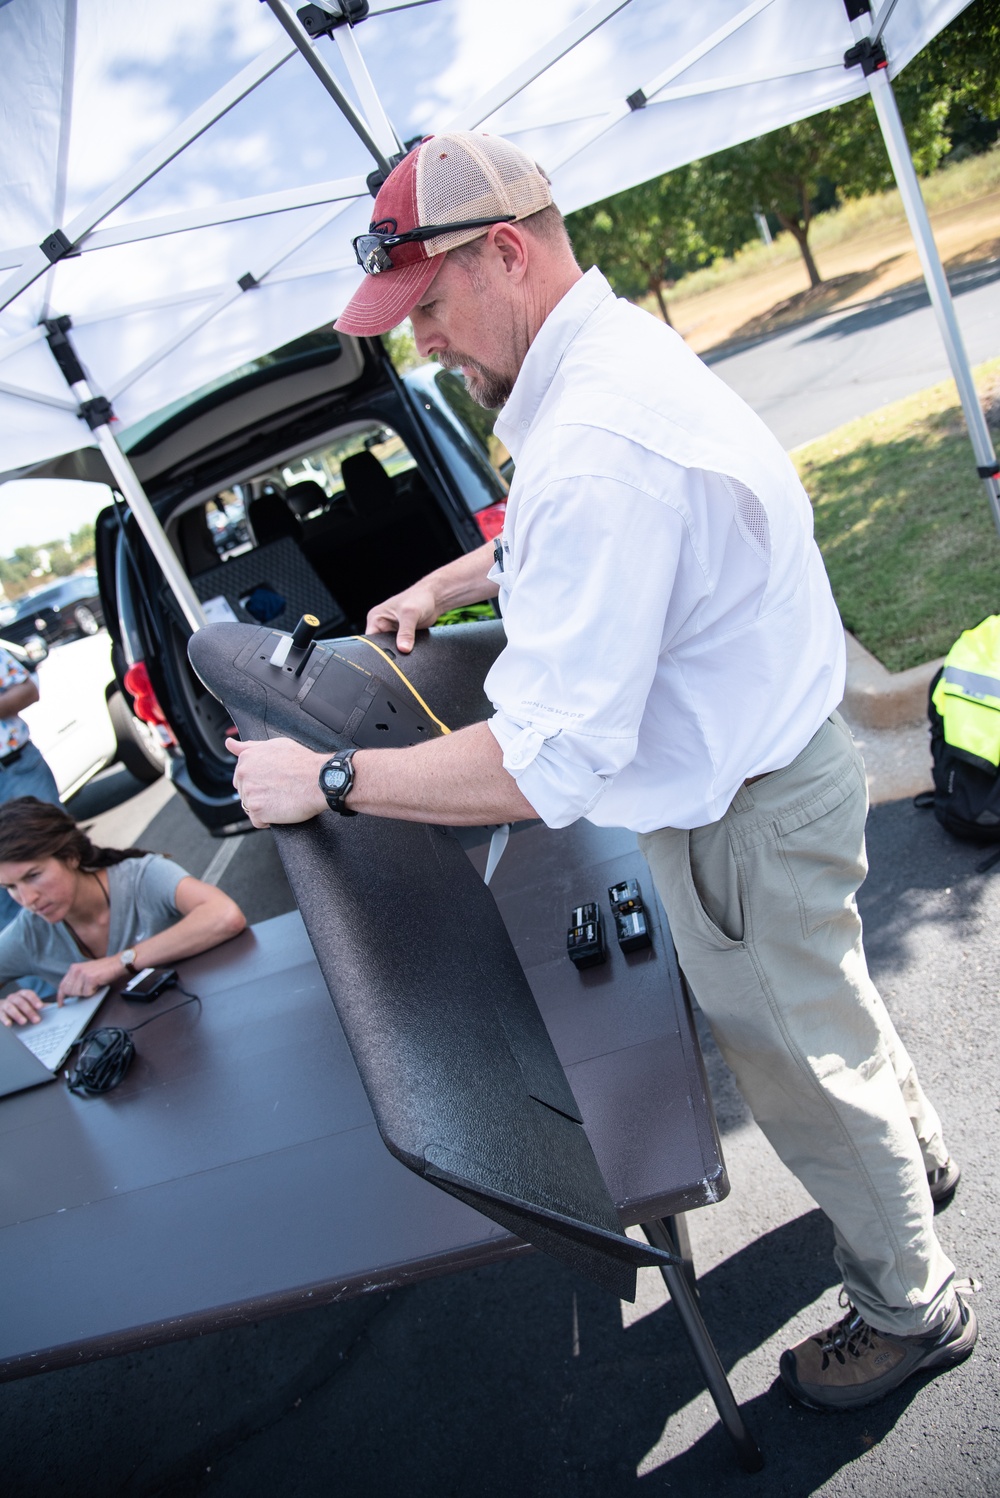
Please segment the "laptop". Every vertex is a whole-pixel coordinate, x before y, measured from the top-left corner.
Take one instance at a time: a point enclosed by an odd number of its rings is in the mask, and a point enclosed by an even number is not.
[[[67,999],[61,1007],[54,1002],[46,1003],[39,1023],[20,1026],[0,1026],[0,1097],[55,1080],[62,1066],[76,1042],[85,1031],[108,991],[107,986],[89,998]]]

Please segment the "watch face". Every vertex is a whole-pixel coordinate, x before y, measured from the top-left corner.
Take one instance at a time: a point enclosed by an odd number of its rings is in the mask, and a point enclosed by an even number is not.
[[[340,766],[330,766],[324,772],[324,783],[327,789],[332,792],[338,791],[347,783],[348,777],[346,770]]]

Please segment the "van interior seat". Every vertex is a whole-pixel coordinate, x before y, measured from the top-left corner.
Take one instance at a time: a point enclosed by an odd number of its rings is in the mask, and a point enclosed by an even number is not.
[[[218,565],[220,559],[207,522],[204,505],[198,505],[184,512],[177,523],[177,536],[182,561],[188,574],[192,577]]]
[[[327,509],[331,501],[317,480],[305,479],[289,485],[285,492],[285,501],[292,514],[300,521],[317,511]]]
[[[283,537],[289,537],[297,541],[299,537],[299,525],[284,498],[275,493],[265,493],[251,500],[247,508],[247,518],[259,547]]]
[[[222,595],[240,622],[263,623],[286,632],[292,631],[303,613],[312,613],[320,619],[320,634],[328,636],[350,632],[350,620],[292,537],[284,536],[233,557],[193,576],[190,581],[201,603]],[[266,590],[255,597],[255,589]]]
[[[392,480],[379,460],[371,451],[365,449],[343,459],[341,465],[341,475],[349,504],[355,513],[373,515],[376,511],[389,508],[397,498]]]
[[[342,459],[343,497],[335,498],[326,512],[304,523],[302,530],[305,553],[351,617],[363,623],[370,608],[461,553],[461,548],[438,503],[416,469],[398,479],[390,476],[374,454],[365,450]]]

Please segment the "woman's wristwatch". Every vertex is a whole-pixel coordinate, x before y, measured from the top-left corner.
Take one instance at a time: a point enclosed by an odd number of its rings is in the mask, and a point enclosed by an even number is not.
[[[354,786],[355,773],[352,761],[357,748],[353,747],[336,753],[322,765],[319,773],[318,784],[330,808],[345,816],[352,816],[358,813],[345,805],[346,798]]]
[[[134,947],[128,947],[118,954],[118,959],[122,964],[125,971],[131,977],[137,976],[139,970],[136,965],[136,951]]]

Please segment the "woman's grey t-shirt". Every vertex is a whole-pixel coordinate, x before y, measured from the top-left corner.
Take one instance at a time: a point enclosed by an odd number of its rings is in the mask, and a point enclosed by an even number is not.
[[[181,918],[175,902],[176,887],[187,875],[184,869],[163,855],[148,854],[140,858],[128,859],[107,869],[111,913],[107,954],[115,954],[170,926]],[[63,923],[53,925],[24,908],[0,934],[0,983],[30,974],[57,986],[71,964],[85,960]]]

